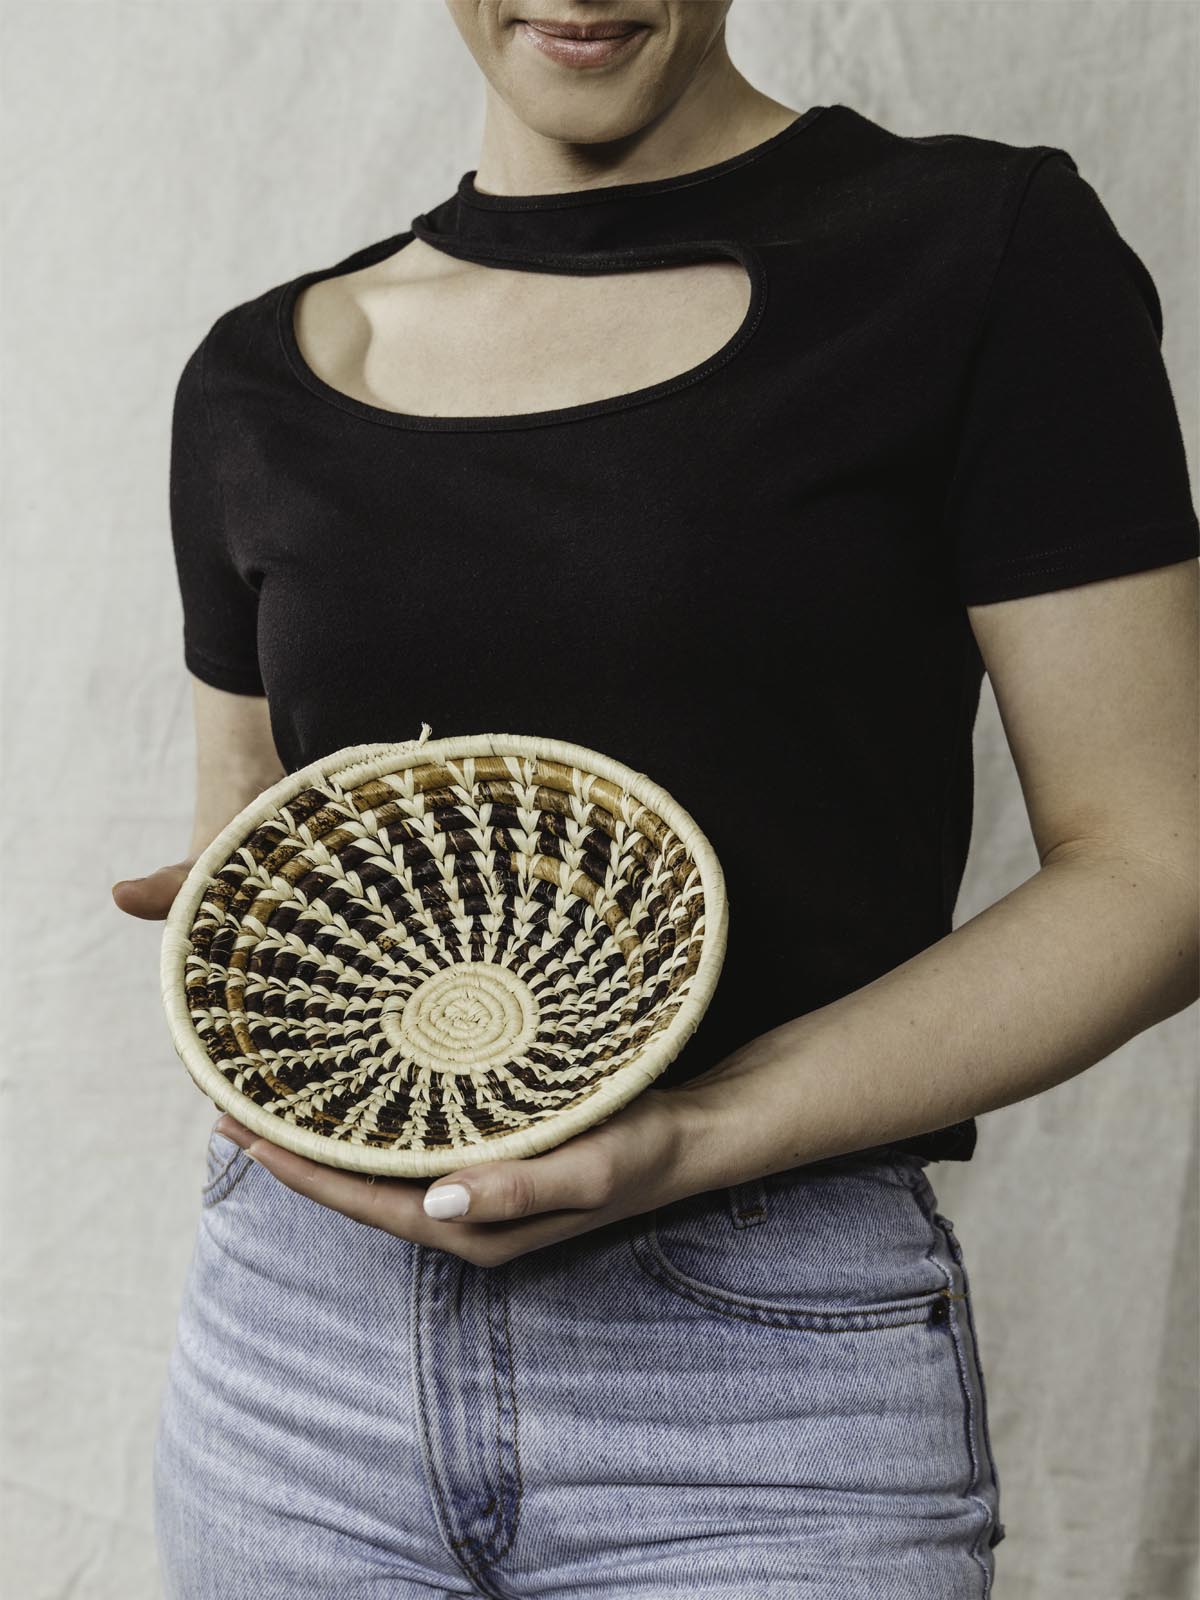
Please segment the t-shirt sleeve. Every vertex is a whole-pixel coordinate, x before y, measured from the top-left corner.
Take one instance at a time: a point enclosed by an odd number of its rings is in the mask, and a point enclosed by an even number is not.
[[[1049,149],[1028,173],[1005,248],[991,280],[970,360],[943,516],[960,599],[967,606],[1020,597],[1180,561],[1200,554],[1200,538],[1181,429],[1162,353],[1163,313],[1152,277],[1066,152]]]
[[[183,616],[183,658],[189,671],[208,684],[233,693],[264,695],[257,650],[257,591],[238,570],[228,546],[223,501],[204,367],[208,334],[185,364],[176,389],[172,418],[169,481],[170,524]]]

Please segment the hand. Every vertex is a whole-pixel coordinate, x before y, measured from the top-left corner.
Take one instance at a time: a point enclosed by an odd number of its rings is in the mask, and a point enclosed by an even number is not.
[[[118,908],[130,915],[145,919],[165,920],[175,899],[198,855],[194,855],[179,862],[161,867],[147,876],[120,881],[112,886],[112,896]]]
[[[217,1120],[215,1129],[241,1146],[288,1187],[359,1222],[427,1246],[447,1250],[478,1266],[494,1266],[625,1217],[641,1214],[704,1187],[683,1174],[682,1120],[673,1091],[646,1089],[606,1121],[535,1157],[469,1165],[425,1185],[424,1181],[360,1175],[309,1160],[254,1134],[227,1113]],[[423,1200],[460,1185],[470,1198],[466,1216],[440,1219],[426,1213]]]

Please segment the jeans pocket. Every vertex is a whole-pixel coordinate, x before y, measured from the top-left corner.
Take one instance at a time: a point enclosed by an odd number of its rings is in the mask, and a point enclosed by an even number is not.
[[[948,1275],[934,1255],[935,1235],[916,1186],[924,1180],[920,1158],[894,1152],[838,1158],[691,1196],[651,1213],[629,1237],[636,1264],[666,1292],[726,1315],[809,1329],[854,1330],[945,1319]]]
[[[222,1134],[214,1130],[210,1134],[206,1151],[206,1178],[201,1190],[201,1203],[204,1208],[212,1207],[226,1198],[255,1164],[242,1148]]]

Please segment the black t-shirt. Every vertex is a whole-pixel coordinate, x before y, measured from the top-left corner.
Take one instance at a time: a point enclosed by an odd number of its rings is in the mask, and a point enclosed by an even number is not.
[[[659,1086],[701,1073],[747,1039],[864,986],[950,932],[973,819],[972,733],[983,668],[965,608],[1181,561],[1200,549],[1181,432],[1161,354],[1162,315],[1153,280],[1067,152],[964,135],[898,136],[845,105],[818,106],[740,157],[662,180],[524,197],[479,194],[468,171],[454,195],[394,234],[223,312],[183,367],[173,417],[170,501],[188,669],[225,691],[266,695],[279,756],[289,772],[348,743],[489,732],[546,735],[602,751],[663,784],[708,835],[724,868],[729,898],[728,954],[710,1008]],[[738,331],[713,356],[675,377],[614,398],[522,415],[455,417],[397,414],[344,395],[317,376],[300,355],[291,314],[302,286],[388,257],[416,236],[457,258],[526,270],[581,273],[733,257],[751,277],[751,305]],[[896,1143],[931,1159],[969,1159],[975,1119]]]

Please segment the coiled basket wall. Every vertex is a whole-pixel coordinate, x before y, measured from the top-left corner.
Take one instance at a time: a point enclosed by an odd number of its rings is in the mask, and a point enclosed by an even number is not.
[[[240,812],[197,858],[167,917],[161,952],[161,990],[174,1048],[203,1093],[253,1131],[309,1158],[365,1174],[435,1176],[474,1163],[537,1154],[608,1118],[658,1077],[694,1032],[715,990],[726,947],[728,908],[723,873],[712,847],[688,813],[646,775],[585,747],[527,734],[486,734],[431,740],[427,723],[415,741],[347,746],[282,779]]]

